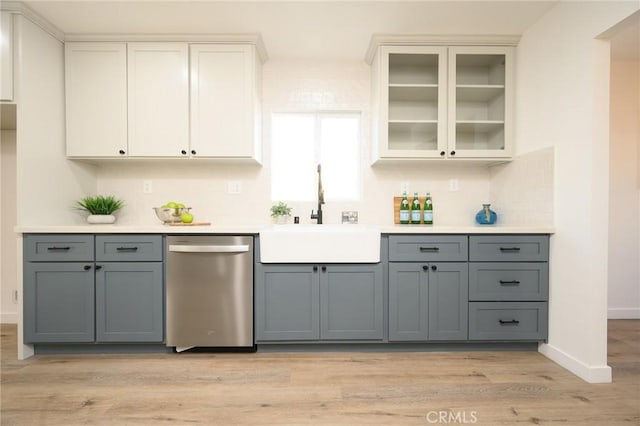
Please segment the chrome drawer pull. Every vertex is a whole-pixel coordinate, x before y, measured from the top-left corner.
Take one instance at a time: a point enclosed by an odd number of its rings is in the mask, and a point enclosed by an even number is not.
[[[500,247],[500,251],[505,252],[518,252],[520,251],[520,247]]]
[[[520,281],[516,280],[511,280],[509,281],[505,280],[501,280],[498,282],[502,285],[519,285],[520,283]]]
[[[420,252],[437,252],[439,251],[439,247],[421,247],[419,248]]]
[[[47,250],[50,251],[69,251],[71,247],[67,246],[63,247],[52,246],[54,247],[48,247]]]
[[[138,247],[118,247],[117,246],[116,251],[121,252],[134,252],[138,250]]]
[[[519,323],[519,321],[514,319],[510,320],[504,320],[500,319],[499,322],[502,325],[518,325]]]

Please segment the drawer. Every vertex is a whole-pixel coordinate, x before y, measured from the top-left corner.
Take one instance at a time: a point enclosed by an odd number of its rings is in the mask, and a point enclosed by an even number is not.
[[[27,234],[24,238],[24,244],[23,248],[25,261],[44,261],[48,262],[57,261],[94,261],[94,236],[83,234]]]
[[[469,340],[546,340],[548,319],[547,302],[469,302]]]
[[[549,237],[545,235],[503,235],[499,236],[469,236],[469,260],[490,262],[494,261],[503,262],[507,261],[522,262],[548,261],[549,249]]]
[[[162,236],[158,235],[96,235],[96,261],[163,261]]]
[[[548,297],[548,263],[517,263],[469,263],[469,299],[479,301],[546,301]]]
[[[466,236],[434,236],[412,235],[389,235],[389,261],[467,261],[468,239]]]

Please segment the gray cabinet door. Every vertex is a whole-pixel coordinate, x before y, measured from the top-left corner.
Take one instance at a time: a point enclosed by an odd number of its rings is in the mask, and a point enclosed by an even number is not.
[[[383,338],[383,297],[382,264],[371,264],[369,265],[338,265],[320,266],[320,338],[326,340],[379,340]]]
[[[468,268],[467,263],[438,263],[429,265],[429,305],[428,314],[429,340],[467,340],[468,334]]]
[[[163,287],[163,274],[161,262],[138,262],[134,263],[102,263],[96,264],[96,342],[162,342],[164,322],[163,303],[164,298]]]
[[[319,339],[319,273],[318,268],[311,265],[259,265],[256,272],[255,319],[255,332],[257,341],[314,340]]]
[[[414,262],[466,261],[468,257],[468,237],[459,235],[389,235],[389,260],[394,261],[403,262],[407,261]]]
[[[546,301],[548,297],[548,285],[549,275],[547,263],[537,262],[529,262],[525,263],[515,262],[510,263],[504,262],[490,263],[484,262],[469,263],[469,299],[473,301]]]
[[[94,342],[94,274],[93,263],[24,263],[24,339],[26,343],[53,343]]]
[[[162,235],[97,235],[95,239],[96,247],[96,261],[105,262],[142,262],[163,261]]]
[[[492,262],[547,262],[549,257],[549,235],[482,235],[482,236],[469,236],[469,261]]]
[[[520,340],[546,340],[548,332],[548,307],[546,302],[469,302],[469,340],[480,340],[513,341]]]
[[[426,341],[428,337],[428,265],[413,263],[389,263],[389,341]]]
[[[24,236],[24,247],[23,249],[25,261],[54,262],[73,262],[94,261],[94,236],[81,234],[28,234]]]

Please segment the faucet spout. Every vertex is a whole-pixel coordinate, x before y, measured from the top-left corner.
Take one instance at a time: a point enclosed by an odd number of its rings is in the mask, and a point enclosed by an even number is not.
[[[318,192],[317,211],[316,213],[312,210],[310,219],[316,219],[318,224],[323,224],[323,219],[322,204],[325,204],[324,197],[324,191],[322,186],[321,171],[321,164],[318,164],[317,168],[318,176]]]

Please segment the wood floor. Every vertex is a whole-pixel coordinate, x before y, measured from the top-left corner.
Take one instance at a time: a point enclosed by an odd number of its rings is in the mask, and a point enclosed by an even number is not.
[[[39,356],[23,361],[16,361],[16,326],[1,325],[1,425],[98,425],[287,424],[363,425],[368,424],[396,425],[461,424],[496,425],[530,424],[589,425],[640,425],[640,320],[617,320],[609,322],[609,365],[613,367],[614,384],[589,385],[536,352],[394,353],[283,353],[227,354]]]

